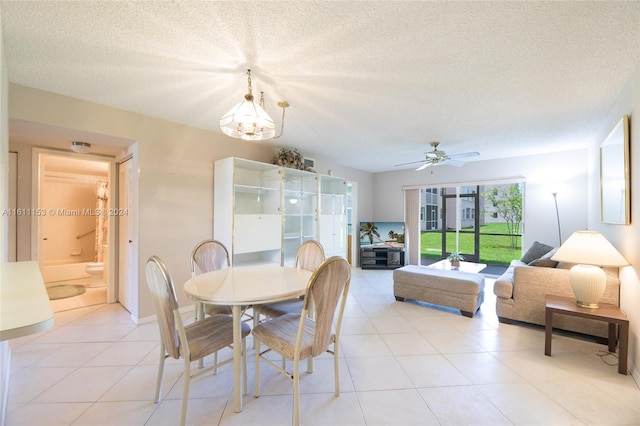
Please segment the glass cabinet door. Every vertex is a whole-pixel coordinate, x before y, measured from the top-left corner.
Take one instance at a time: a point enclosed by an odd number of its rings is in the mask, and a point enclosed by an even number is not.
[[[279,171],[279,167],[274,165],[239,159],[235,159],[234,176],[235,214],[280,214],[281,177]]]
[[[283,220],[283,266],[293,266],[296,252],[299,247],[305,240],[318,239],[317,204],[317,174],[288,168],[283,168],[283,193],[282,208],[284,213]]]
[[[337,256],[346,257],[347,243],[347,184],[346,179],[322,175],[320,178],[320,192],[319,196],[320,204],[320,214],[319,218],[320,226],[320,241],[324,248],[326,257]]]
[[[234,264],[251,263],[280,263],[281,235],[282,218],[281,213],[281,182],[280,167],[270,164],[239,159],[235,159],[233,180],[234,190],[233,247],[232,252]]]

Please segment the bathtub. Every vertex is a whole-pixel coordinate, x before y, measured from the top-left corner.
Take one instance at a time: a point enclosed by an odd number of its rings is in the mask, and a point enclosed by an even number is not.
[[[86,267],[89,262],[80,262],[76,263],[50,263],[42,266],[42,274],[44,283],[63,281],[68,281],[80,279],[89,279],[90,275],[86,271]]]

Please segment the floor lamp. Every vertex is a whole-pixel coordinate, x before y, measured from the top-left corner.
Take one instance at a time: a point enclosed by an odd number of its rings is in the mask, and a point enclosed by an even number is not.
[[[557,192],[552,192],[552,194],[554,198],[555,207],[557,219],[558,231],[559,241],[559,245],[562,245],[561,231],[560,224],[559,212],[557,200]]]

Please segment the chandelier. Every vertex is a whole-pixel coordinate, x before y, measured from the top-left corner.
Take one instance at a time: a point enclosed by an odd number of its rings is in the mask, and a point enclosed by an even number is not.
[[[264,108],[264,97],[262,92],[258,103],[256,104],[252,91],[251,70],[247,69],[248,83],[248,90],[242,101],[226,113],[220,120],[220,128],[226,135],[237,138],[254,141],[274,138],[278,138],[282,135],[284,128],[284,123],[285,109],[290,105],[288,101],[282,100],[277,103],[282,109],[282,115],[281,130],[279,135],[275,137],[275,124]]]

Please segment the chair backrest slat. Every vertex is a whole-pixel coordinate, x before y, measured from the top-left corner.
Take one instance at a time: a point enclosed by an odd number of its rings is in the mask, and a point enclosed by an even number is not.
[[[191,259],[191,269],[192,275],[199,273],[203,273],[230,267],[230,257],[227,249],[220,241],[210,239],[198,243],[192,252]]]
[[[173,358],[180,359],[180,345],[178,335],[177,327],[174,316],[174,310],[178,309],[172,278],[162,260],[156,256],[151,256],[147,262],[146,271],[146,278],[147,284],[151,292],[154,303],[161,336],[167,353]]]
[[[337,309],[340,321],[342,316],[350,282],[351,273],[349,264],[346,260],[337,256],[328,259],[316,269],[310,280],[305,297],[305,310],[309,300],[313,300],[315,315],[315,333],[312,352],[312,356],[317,356],[326,351],[330,343],[333,321]],[[339,310],[337,307],[342,295],[342,300]]]
[[[325,261],[325,256],[323,247],[317,240],[306,240],[298,249],[296,255],[294,267],[306,270],[313,272],[321,263]]]

